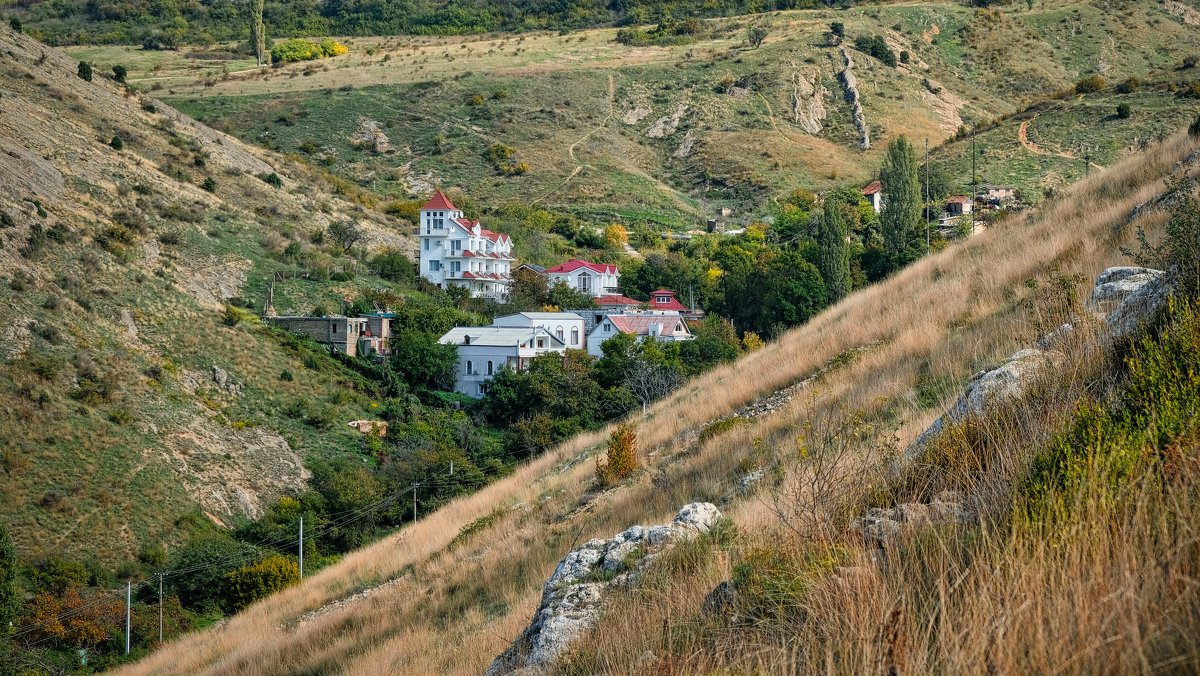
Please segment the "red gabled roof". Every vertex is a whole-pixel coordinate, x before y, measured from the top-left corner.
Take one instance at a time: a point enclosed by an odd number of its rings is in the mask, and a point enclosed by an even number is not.
[[[547,273],[569,273],[582,268],[586,268],[592,271],[603,274],[617,274],[618,270],[616,265],[602,264],[598,264],[578,259],[571,259],[571,260],[546,270]]]
[[[595,303],[600,306],[619,305],[637,306],[642,304],[641,302],[627,297],[623,295],[616,294],[614,295],[602,295],[595,298]]]
[[[948,199],[948,203],[961,204],[967,203],[971,201],[969,197],[965,196],[953,196]]]
[[[457,211],[457,209],[440,189],[435,191],[434,195],[430,199],[425,205],[421,207],[420,211],[431,210],[436,210]]]
[[[863,190],[862,193],[865,196],[873,195],[882,191],[882,185],[880,181],[876,180],[867,185]]]
[[[650,293],[650,303],[653,308],[657,309],[681,311],[685,311],[688,309],[676,299],[676,292],[666,289],[660,289]],[[657,300],[660,296],[665,296],[669,297],[669,301],[664,303]]]
[[[481,235],[494,242],[500,243],[499,242],[509,239],[509,235],[502,233],[498,233],[485,229],[481,229]]]

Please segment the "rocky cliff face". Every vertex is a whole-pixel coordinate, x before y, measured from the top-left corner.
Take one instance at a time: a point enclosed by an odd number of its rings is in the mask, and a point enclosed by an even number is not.
[[[674,543],[690,540],[713,529],[721,515],[712,503],[691,503],[682,507],[670,524],[651,526],[634,526],[608,539],[593,539],[566,554],[544,586],[541,603],[531,623],[504,653],[497,657],[486,673],[490,676],[512,673],[536,673],[545,669],[579,637],[595,625],[600,616],[605,595],[615,588],[631,584],[662,551]]]

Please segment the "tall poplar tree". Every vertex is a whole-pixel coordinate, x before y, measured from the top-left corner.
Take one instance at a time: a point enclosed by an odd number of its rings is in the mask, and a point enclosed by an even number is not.
[[[889,266],[892,271],[900,269],[920,256],[924,248],[923,240],[919,226],[922,199],[918,174],[918,160],[912,145],[905,136],[900,136],[889,144],[880,175],[884,196],[880,219]]]
[[[250,9],[251,13],[250,22],[250,39],[251,45],[257,60],[258,65],[263,65],[267,60],[267,55],[265,29],[263,21],[264,4],[265,0],[250,0]]]
[[[819,268],[824,279],[830,303],[835,303],[849,294],[852,288],[851,265],[849,245],[847,241],[848,233],[845,210],[847,206],[840,200],[830,196],[825,199],[817,235],[817,243],[819,247]]]

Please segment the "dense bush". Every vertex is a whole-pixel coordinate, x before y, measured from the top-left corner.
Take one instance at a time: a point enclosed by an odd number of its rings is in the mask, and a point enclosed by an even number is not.
[[[116,65],[112,68],[114,80],[119,83],[126,83],[127,69],[121,65]]]
[[[607,445],[605,460],[603,464],[597,459],[596,473],[598,482],[603,486],[610,486],[620,482],[632,475],[640,465],[637,455],[637,438],[635,425],[627,424],[621,424],[610,435]]]
[[[86,81],[91,82],[93,77],[93,70],[91,65],[85,61],[80,61],[78,65],[77,72],[78,77]]]
[[[1080,94],[1096,92],[1102,90],[1106,84],[1104,78],[1099,75],[1094,74],[1078,81],[1075,86],[1075,91]]]
[[[312,60],[345,54],[349,50],[346,46],[331,39],[324,39],[318,43],[303,39],[289,39],[276,44],[271,51],[272,63],[283,63]]]
[[[1117,107],[1116,114],[1119,119],[1127,119],[1132,115],[1132,109],[1129,103],[1121,102]]]
[[[888,45],[885,39],[881,36],[861,36],[855,40],[855,48],[878,59],[888,66],[895,67],[897,64],[897,56]]]
[[[225,608],[229,612],[237,612],[254,602],[300,581],[298,563],[290,558],[279,555],[272,555],[258,562],[237,569],[228,573],[224,577],[225,590],[224,599]]]

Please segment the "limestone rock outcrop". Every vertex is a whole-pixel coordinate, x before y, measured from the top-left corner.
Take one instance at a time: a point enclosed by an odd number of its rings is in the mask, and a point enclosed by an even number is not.
[[[634,526],[608,539],[592,539],[565,555],[544,585],[541,603],[530,625],[492,664],[486,672],[488,676],[513,673],[537,673],[543,671],[576,639],[595,625],[599,618],[605,593],[610,589],[631,583],[660,552],[674,542],[689,541],[711,530],[722,516],[714,504],[697,502],[684,505],[670,524],[645,527]]]

